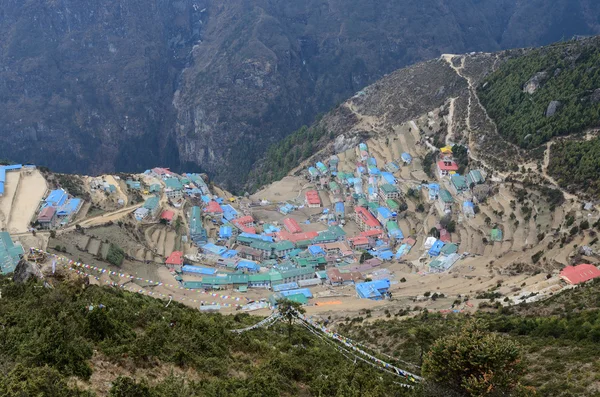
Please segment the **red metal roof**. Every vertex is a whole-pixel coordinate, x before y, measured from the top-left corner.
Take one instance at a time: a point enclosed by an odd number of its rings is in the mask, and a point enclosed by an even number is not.
[[[164,219],[170,222],[171,221],[172,221],[174,216],[174,212],[169,210],[164,210],[161,215],[161,219]]]
[[[315,190],[310,190],[305,193],[306,199],[306,201],[310,204],[320,204],[321,202],[318,192]]]
[[[451,242],[451,236],[449,232],[445,229],[441,229],[440,232],[440,236],[439,238],[442,242],[447,243]]]
[[[595,278],[600,277],[600,270],[596,267],[590,264],[581,264],[576,266],[568,266],[561,270],[560,277],[568,283],[573,284],[577,284],[588,281]]]
[[[182,255],[183,257],[183,252],[179,251],[175,251],[167,258],[165,263],[168,265],[181,265],[183,264],[183,260]]]
[[[355,207],[355,213],[356,211],[358,217],[362,220],[363,223],[370,227],[379,227],[381,226],[379,222],[366,208],[362,207]]]
[[[360,245],[364,245],[369,243],[369,241],[367,237],[363,236],[355,236],[357,237],[349,238],[348,240],[351,244],[355,246]]]
[[[296,220],[291,218],[287,218],[283,219],[283,221],[284,226],[288,232],[293,233],[298,233],[302,232],[302,230],[300,226]]]
[[[319,235],[316,231],[309,232],[297,233],[292,234],[285,230],[281,230],[281,231],[276,233],[277,239],[281,241],[281,240],[285,240],[290,241],[295,243],[299,241],[306,240],[311,240]]]
[[[41,210],[37,219],[38,221],[45,222],[50,222],[52,219],[56,211],[56,207],[49,206]]]
[[[360,233],[361,236],[368,237],[375,237],[383,235],[383,231],[380,229],[371,229],[373,230],[364,231]]]
[[[223,213],[223,209],[222,208],[218,203],[214,201],[210,201],[207,205],[204,211],[210,213]]]
[[[457,171],[459,167],[458,166],[453,160],[439,160],[437,164],[440,169],[440,170],[451,171]]]

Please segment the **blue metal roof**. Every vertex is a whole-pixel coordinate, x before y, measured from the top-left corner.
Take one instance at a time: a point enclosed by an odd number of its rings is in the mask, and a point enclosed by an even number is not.
[[[69,200],[57,211],[57,215],[60,216],[65,216],[69,215],[73,213],[78,209],[81,204],[82,200],[78,198],[74,198]]]
[[[308,298],[312,298],[313,296],[311,292],[308,288],[301,288],[303,289],[298,289],[282,291],[281,294],[286,297],[292,295],[298,294],[302,294],[306,297]]]
[[[406,153],[402,153],[401,156],[402,160],[408,163],[410,163],[412,160],[412,156],[408,153],[404,152]]]
[[[311,255],[316,256],[322,254],[320,255],[324,255],[326,254],[324,250],[319,246],[315,245],[312,245],[308,247],[308,250]]]
[[[356,291],[360,298],[366,299],[370,299],[379,300],[383,298],[382,294],[386,293],[389,289],[391,284],[389,279],[382,279],[369,282],[358,283],[355,287]]]
[[[381,172],[381,175],[383,179],[385,179],[386,182],[393,185],[396,183],[396,179],[394,177],[392,173],[388,172]]]
[[[6,169],[4,167],[0,167],[0,182],[3,183],[6,181]]]
[[[230,238],[232,235],[232,228],[228,226],[222,226],[220,227],[219,236],[222,238]]]
[[[379,215],[384,219],[389,219],[393,217],[392,213],[388,208],[384,207],[380,207],[377,209],[378,215]]]
[[[445,243],[442,241],[438,239],[436,241],[428,252],[430,256],[437,256],[440,254],[441,250]]]
[[[292,282],[290,283],[275,285],[272,287],[273,291],[277,292],[291,290],[298,289],[299,286],[298,285],[296,282]]]
[[[66,202],[67,198],[68,197],[66,192],[62,189],[58,189],[50,192],[50,193],[45,200],[47,206],[48,205],[57,206],[61,206]]]
[[[8,165],[1,167],[3,168],[7,171],[18,170],[22,168],[22,164],[16,164],[12,165]]]
[[[214,275],[217,271],[217,270],[213,268],[209,268],[198,266],[185,264],[184,266],[183,264],[182,271],[184,272],[197,274],[208,275]]]
[[[254,262],[247,260],[242,260],[237,264],[236,269],[246,268],[244,269],[246,269],[257,272],[260,270],[260,265]]]
[[[274,242],[274,240],[272,237],[243,232],[238,236],[243,237],[250,238],[259,240],[267,242]]]
[[[337,202],[335,205],[335,212],[344,214],[343,213],[345,212],[345,206],[343,202]]]

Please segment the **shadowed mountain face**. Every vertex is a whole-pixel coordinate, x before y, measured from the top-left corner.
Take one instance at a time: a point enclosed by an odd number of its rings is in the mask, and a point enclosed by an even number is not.
[[[358,0],[308,0],[297,2],[277,0],[175,0],[106,0],[101,2],[85,0],[6,0],[0,6],[0,135],[4,138],[0,150],[0,158],[34,162],[61,171],[87,173],[115,171],[138,171],[158,163],[176,168],[202,169],[229,187],[241,187],[248,170],[265,148],[383,75],[408,64],[447,52],[492,51],[507,47],[537,45],[572,36],[600,33],[600,6],[591,0],[538,0],[527,2],[512,0],[457,0],[449,3],[441,0],[400,0],[381,2]]]

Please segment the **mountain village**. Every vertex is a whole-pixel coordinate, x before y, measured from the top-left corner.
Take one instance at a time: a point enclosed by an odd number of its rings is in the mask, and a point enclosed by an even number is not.
[[[212,185],[203,174],[177,173],[158,167],[136,175],[108,175],[97,177],[57,176],[30,165],[11,165],[0,168],[2,224],[0,251],[2,273],[11,273],[21,257],[64,266],[88,276],[92,282],[107,283],[143,293],[176,299],[204,310],[267,310],[283,297],[305,304],[310,313],[355,312],[393,307],[424,307],[438,311],[470,311],[489,304],[489,296],[504,297],[500,304],[511,304],[539,299],[600,274],[591,264],[596,259],[588,237],[579,242],[583,256],[560,246],[564,269],[532,272],[514,270],[546,243],[540,233],[540,220],[546,218],[546,229],[558,226],[568,216],[565,204],[561,214],[542,215],[543,208],[536,208],[538,224],[528,225],[533,219],[523,210],[507,215],[515,206],[514,195],[501,176],[482,168],[467,168],[457,160],[467,149],[457,144],[433,148],[421,128],[411,121],[398,135],[368,140],[340,153],[315,156],[318,160],[303,165],[295,173],[253,195],[235,196]],[[434,119],[431,114],[417,123],[430,126]],[[504,269],[492,266],[509,258]],[[590,208],[586,219],[598,216]],[[587,216],[579,210],[578,219]]]

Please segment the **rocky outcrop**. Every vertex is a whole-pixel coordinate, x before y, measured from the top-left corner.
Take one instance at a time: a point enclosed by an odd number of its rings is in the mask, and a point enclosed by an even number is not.
[[[523,88],[523,91],[529,94],[534,94],[535,92],[540,86],[546,78],[547,76],[547,72],[537,72],[532,78],[527,81]]]
[[[561,102],[559,101],[551,101],[548,106],[545,114],[547,118],[548,117],[551,117],[557,112],[561,105]]]
[[[37,264],[28,261],[22,258],[17,265],[14,272],[13,277],[13,281],[17,283],[24,283],[33,278],[40,280],[44,278],[40,268]]]

